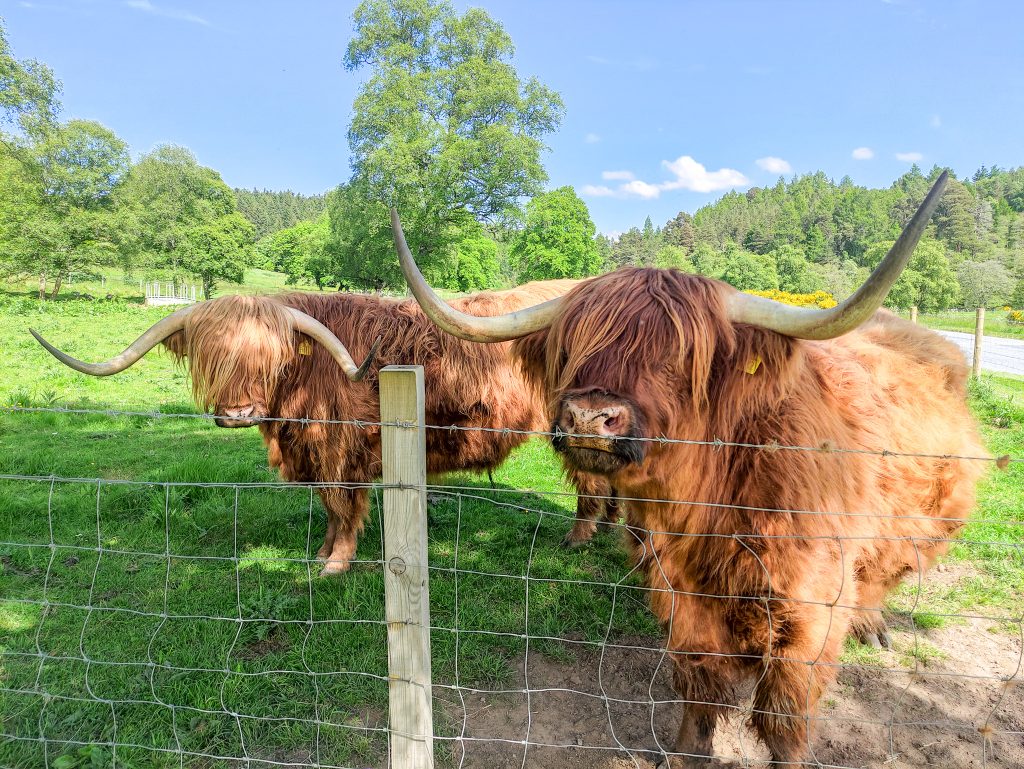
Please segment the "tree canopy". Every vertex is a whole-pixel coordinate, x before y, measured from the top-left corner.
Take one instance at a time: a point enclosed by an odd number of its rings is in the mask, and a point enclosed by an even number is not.
[[[541,162],[545,136],[556,129],[564,112],[560,97],[535,79],[522,80],[511,63],[514,47],[505,29],[482,9],[472,8],[460,15],[447,0],[365,0],[354,12],[354,34],[345,54],[345,68],[368,75],[356,98],[348,138],[354,171],[344,196],[361,196],[361,206],[332,206],[333,252],[357,286],[402,286],[395,273],[381,260],[372,274],[354,264],[356,256],[343,250],[390,233],[376,221],[356,221],[383,213],[386,226],[388,206],[399,208],[409,243],[426,273],[439,279],[439,285],[455,288],[460,284],[458,244],[475,235],[477,225],[504,226],[519,219],[521,199],[538,194],[547,177]],[[365,251],[375,256],[388,250],[382,243]],[[348,218],[343,223],[334,217],[343,210]]]

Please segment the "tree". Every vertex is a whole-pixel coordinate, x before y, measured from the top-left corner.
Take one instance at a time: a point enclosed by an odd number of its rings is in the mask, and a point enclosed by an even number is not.
[[[225,263],[225,247],[242,234],[241,223],[236,219],[217,223],[223,217],[231,217],[235,212],[235,195],[216,172],[198,164],[191,152],[183,147],[165,144],[144,157],[132,168],[118,191],[118,202],[122,207],[126,230],[131,233],[130,246],[139,267],[166,273],[174,282],[190,277],[206,280],[213,278],[211,289],[218,279],[234,280],[238,272],[232,267],[215,275],[214,263]],[[196,248],[203,241],[215,249],[208,262],[199,258]]]
[[[767,290],[779,288],[779,278],[774,261],[767,255],[756,254],[742,249],[737,244],[729,244],[726,249],[722,279],[736,288],[742,290]]]
[[[204,299],[211,299],[218,282],[224,280],[237,283],[243,282],[245,268],[250,264],[249,247],[254,239],[255,227],[243,216],[236,211],[189,228],[181,245],[181,268],[187,273],[201,279]]]
[[[292,285],[310,282],[322,290],[332,273],[332,261],[328,251],[328,243],[331,235],[329,219],[326,212],[314,221],[301,221],[292,226],[267,235],[257,243],[254,249],[255,262],[264,264],[266,268],[287,273],[287,283]]]
[[[654,259],[654,266],[661,268],[669,268],[692,273],[696,272],[696,268],[687,255],[684,249],[676,245],[666,244],[659,249]]]
[[[809,263],[802,250],[795,246],[788,244],[784,244],[771,251],[768,255],[776,265],[780,289],[793,293],[811,293],[822,288],[815,274],[811,272]]]
[[[662,231],[662,235],[666,244],[676,246],[682,249],[685,253],[689,253],[694,247],[696,234],[693,225],[693,219],[691,215],[685,212],[679,212],[675,217],[667,222]]]
[[[369,201],[363,184],[357,181],[339,187],[328,196],[328,216],[330,235],[326,247],[331,266],[329,283],[340,288],[353,288],[377,291],[406,286],[394,250],[388,208],[379,201]]]
[[[518,277],[521,281],[557,278],[580,278],[596,274],[603,265],[595,241],[596,229],[586,205],[569,185],[534,197],[527,205],[525,227],[514,237],[510,250],[510,259]]]
[[[925,237],[918,244],[907,266],[893,286],[885,302],[886,306],[904,309],[916,304],[922,311],[930,312],[948,308],[959,300],[960,288],[946,253],[945,245],[936,239]],[[865,253],[865,262],[870,269],[874,269],[892,246],[895,241],[884,241],[874,245]]]
[[[498,243],[488,236],[482,227],[478,225],[475,229],[469,228],[463,239],[455,244],[456,270],[456,282],[458,290],[467,292],[496,287],[499,283],[501,272],[498,257]]]
[[[10,128],[18,128],[25,136],[36,138],[55,124],[60,110],[59,96],[62,86],[47,66],[35,60],[15,60],[8,42],[3,24],[0,18],[0,125],[5,124]],[[10,136],[3,136],[4,142],[9,148],[13,146]]]
[[[368,70],[368,76],[353,105],[353,119],[348,133],[353,169],[351,191],[363,195],[364,203],[398,207],[409,243],[426,272],[435,271],[454,283],[456,270],[441,263],[456,258],[451,245],[461,240],[469,220],[503,222],[519,217],[518,200],[538,193],[547,176],[540,162],[544,136],[555,130],[564,111],[560,97],[534,79],[522,82],[510,62],[515,48],[502,26],[481,9],[471,8],[460,16],[447,0],[365,0],[354,12],[354,36],[348,46],[344,62],[349,72]],[[350,264],[356,257],[350,254],[343,259]],[[377,224],[359,228],[367,232]]]
[[[690,256],[698,273],[704,276],[721,279],[725,270],[725,259],[723,254],[706,242],[700,242]]]
[[[117,255],[117,225],[113,208],[113,192],[129,165],[127,146],[110,130],[95,122],[74,120],[65,124],[49,126],[32,141],[25,142],[8,170],[17,201],[12,204],[17,212],[4,229],[9,240],[7,274],[34,274],[39,277],[39,297],[44,299],[49,278],[53,278],[51,298],[58,294],[65,279],[75,270],[85,270],[113,262]]]
[[[963,305],[968,308],[989,307],[1005,304],[1009,300],[1013,286],[1013,278],[1007,269],[995,259],[982,262],[964,261],[957,270],[957,276],[960,286]]]
[[[980,245],[976,228],[975,210],[978,205],[966,185],[951,177],[935,214],[935,225],[937,237],[945,242],[950,253],[955,254],[958,260],[978,251]]]

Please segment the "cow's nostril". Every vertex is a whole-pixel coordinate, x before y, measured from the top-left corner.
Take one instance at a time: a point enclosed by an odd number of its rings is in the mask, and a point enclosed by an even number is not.
[[[620,422],[620,417],[617,415],[612,415],[605,420],[604,425],[605,430],[615,430],[618,426]]]

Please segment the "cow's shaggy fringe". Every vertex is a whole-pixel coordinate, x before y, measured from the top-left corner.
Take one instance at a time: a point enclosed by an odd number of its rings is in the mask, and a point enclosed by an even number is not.
[[[268,399],[272,399],[281,373],[293,357],[295,346],[293,320],[280,303],[261,297],[232,296],[198,304],[186,320],[184,330],[172,336],[164,343],[180,362],[187,362],[194,401],[206,411],[216,406],[228,407],[251,402],[253,383]]]
[[[675,682],[681,696],[690,700],[679,734],[679,752],[710,756],[715,723],[734,703],[744,681],[755,681],[751,721],[777,761],[801,761],[812,748],[809,717],[833,672],[848,631],[867,639],[885,638],[882,610],[885,596],[908,573],[924,571],[945,549],[971,511],[981,463],[949,459],[650,443],[644,461],[611,474],[611,483],[626,498],[705,500],[710,506],[630,502],[629,522],[641,530],[698,536],[649,535],[635,547],[649,585],[677,590],[652,594],[652,607],[669,634],[669,649],[689,652],[675,656]],[[634,405],[648,435],[705,441],[813,446],[945,455],[986,456],[965,403],[967,367],[959,350],[936,334],[881,311],[857,331],[827,342],[802,341],[727,320],[724,283],[671,270],[632,267],[583,283],[568,294],[561,313],[549,329],[517,341],[513,348],[531,379],[543,390],[555,416],[564,395],[600,391]],[[840,515],[849,510],[874,511],[878,517]],[[762,601],[704,597],[700,595],[760,597]],[[817,510],[824,515],[791,515],[784,510]]]
[[[168,349],[189,367],[195,401],[206,410],[254,406],[254,416],[379,421],[378,370],[389,364],[421,364],[425,371],[427,424],[492,428],[493,432],[428,430],[427,435],[428,474],[457,470],[486,471],[500,465],[529,435],[499,430],[536,431],[546,427],[543,404],[504,345],[486,347],[457,340],[435,328],[416,303],[357,294],[293,292],[269,297],[224,297],[201,304],[189,317],[184,330],[164,341]],[[286,480],[304,482],[325,481],[368,482],[381,473],[380,428],[342,424],[261,422],[260,429],[268,449],[268,460]],[[368,510],[366,489],[324,488],[320,493],[328,515],[327,534],[318,556],[327,562],[326,572],[346,570]],[[363,361],[377,337],[382,340],[373,364],[363,382],[351,383],[324,348],[295,331],[285,306],[296,308],[320,321],[344,343],[357,361]],[[487,292],[454,301],[453,305],[471,314],[490,315],[511,311],[564,294],[575,281],[545,281],[502,292]],[[597,500],[580,498],[578,523],[569,540],[582,542],[592,534],[602,504]],[[609,495],[608,485],[596,478],[571,474],[582,495]]]

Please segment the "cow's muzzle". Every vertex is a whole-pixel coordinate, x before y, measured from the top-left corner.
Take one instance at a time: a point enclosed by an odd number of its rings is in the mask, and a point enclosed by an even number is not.
[[[627,465],[642,463],[646,452],[646,443],[641,438],[640,420],[634,406],[603,393],[587,393],[564,398],[552,431],[554,435],[552,442],[554,449],[562,454],[570,464],[581,470],[606,475],[616,472]]]
[[[249,406],[218,409],[215,416],[214,422],[218,427],[229,428],[238,428],[254,426],[259,423],[261,415],[257,413],[257,410],[254,405],[247,405]]]

